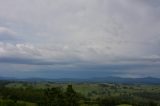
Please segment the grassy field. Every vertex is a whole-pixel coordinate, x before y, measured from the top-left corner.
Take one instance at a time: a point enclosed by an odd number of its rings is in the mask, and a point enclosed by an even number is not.
[[[93,102],[98,100],[98,98],[103,98],[101,99],[108,97],[110,98],[111,97],[115,99],[118,97],[131,102],[129,103],[132,103],[132,101],[136,101],[140,102],[143,101],[144,103],[149,101],[153,101],[150,103],[153,104],[152,102],[154,102],[158,104],[159,105],[152,105],[155,106],[160,106],[160,85],[142,85],[136,84],[132,85],[122,84],[102,83],[61,83],[42,82],[35,83],[27,82],[11,82],[13,83],[8,83],[4,86],[7,88],[15,89],[19,89],[23,91],[25,89],[30,89],[32,90],[28,92],[38,92],[48,88],[60,87],[64,92],[66,88],[67,89],[68,84],[72,84],[73,88],[78,94],[83,95],[86,99],[86,101],[91,101]],[[17,106],[21,106],[20,104],[25,104],[25,106],[36,106],[36,104],[35,103],[19,101],[17,102],[19,105]],[[81,105],[82,106],[104,106],[102,105],[98,105],[98,103],[96,101],[95,104],[91,104],[91,105],[84,103],[84,99],[83,101],[80,101]],[[123,102],[125,103],[117,105],[118,106],[133,106],[128,103]],[[6,101],[4,100],[0,100],[0,106],[5,106],[2,104]],[[138,106],[136,103],[135,104],[135,106]],[[147,105],[145,106],[149,106],[151,105]],[[9,106],[7,104],[6,106]]]

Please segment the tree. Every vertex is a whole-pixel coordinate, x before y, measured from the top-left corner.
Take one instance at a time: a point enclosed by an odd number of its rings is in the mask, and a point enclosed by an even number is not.
[[[64,94],[62,90],[60,89],[62,88],[56,87],[55,88],[47,89],[45,92],[45,104],[44,102],[45,106],[66,106],[64,99]]]
[[[65,93],[66,97],[66,106],[79,106],[79,102],[78,104],[80,98],[79,97],[77,93],[76,93],[72,87],[72,85],[68,85],[68,86]]]

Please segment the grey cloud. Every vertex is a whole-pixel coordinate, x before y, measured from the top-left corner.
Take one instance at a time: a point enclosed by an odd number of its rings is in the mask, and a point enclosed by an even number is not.
[[[59,62],[55,61],[54,63],[54,61],[50,61],[42,59],[37,59],[31,58],[27,57],[29,58],[19,57],[0,57],[0,63],[6,63],[15,64],[19,64],[34,65],[64,65],[69,64],[69,63],[62,61],[64,62]]]
[[[140,0],[135,0],[132,2],[143,3],[144,3],[151,6],[156,7],[154,8],[160,7],[160,1],[158,0],[150,1],[152,0],[144,0],[138,1]]]
[[[14,32],[11,30],[5,27],[0,27],[0,41],[10,41],[11,42],[17,40],[15,36],[15,32]]]
[[[158,72],[158,65],[160,61],[159,54],[160,56],[159,43],[160,42],[159,35],[159,29],[160,25],[159,16],[160,11],[159,6],[160,4],[158,0],[150,1],[152,0],[86,0],[60,0],[62,1],[54,0],[16,0],[12,1],[6,0],[1,0],[0,9],[0,20],[7,29],[0,30],[0,51],[1,63],[22,64],[45,66],[49,65],[68,64],[76,68],[81,71],[86,69],[91,70],[111,70],[120,70],[120,73],[127,72],[122,70],[142,70],[145,72],[144,68],[147,67]],[[11,29],[14,29],[18,38],[25,39],[25,42],[19,42],[16,37],[12,36]],[[153,69],[154,65],[157,69]],[[15,44],[15,38],[17,41]],[[108,71],[110,74],[112,71]]]

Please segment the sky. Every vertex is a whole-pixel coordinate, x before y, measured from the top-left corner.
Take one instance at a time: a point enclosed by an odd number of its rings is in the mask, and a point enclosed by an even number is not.
[[[15,77],[23,78],[30,77],[53,78],[80,78],[103,77],[111,76],[128,77],[148,77],[146,76],[156,77],[160,76],[160,0],[0,0],[0,76]]]

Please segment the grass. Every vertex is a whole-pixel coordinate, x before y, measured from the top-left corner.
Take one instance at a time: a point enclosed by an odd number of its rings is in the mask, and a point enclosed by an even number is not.
[[[12,100],[4,100],[0,99],[0,106],[12,106],[16,104],[16,106],[38,106],[34,103],[27,102],[23,101],[17,101],[16,103]]]
[[[148,92],[154,94],[152,95],[159,93],[160,91],[160,85],[133,85],[115,84],[107,84],[109,83],[102,84],[86,83],[83,83],[79,84],[72,84],[75,91],[83,95],[92,99],[94,99],[98,97],[107,96],[105,95],[113,96],[130,95],[135,97],[139,99],[142,99],[140,96],[135,95],[135,93],[144,92]],[[41,83],[25,83],[17,82],[15,83],[10,83],[5,87],[16,88],[25,88],[32,87],[36,89],[44,89],[50,87],[48,88],[55,87],[61,87],[65,90],[68,84],[64,84],[50,83],[45,82]],[[132,105],[123,104],[121,105],[118,106],[130,106]],[[146,98],[142,98],[145,100],[151,100],[147,98]],[[159,100],[158,102],[160,103]]]
[[[133,105],[124,104],[122,104],[120,105],[117,106],[131,106]]]

